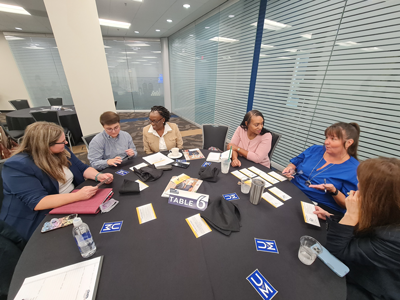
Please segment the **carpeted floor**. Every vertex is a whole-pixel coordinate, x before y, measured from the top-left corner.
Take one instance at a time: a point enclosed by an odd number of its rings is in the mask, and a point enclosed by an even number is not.
[[[148,113],[118,113],[121,119],[121,129],[131,134],[134,143],[138,151],[138,155],[145,155],[143,144],[142,134],[143,128],[149,124],[148,119]],[[202,130],[195,125],[175,115],[171,115],[170,122],[177,124],[183,137],[183,149],[198,148],[202,147]],[[74,154],[85,163],[88,164],[87,153],[87,149],[83,142],[73,147]],[[0,113],[0,122],[4,124],[6,123],[5,113]]]

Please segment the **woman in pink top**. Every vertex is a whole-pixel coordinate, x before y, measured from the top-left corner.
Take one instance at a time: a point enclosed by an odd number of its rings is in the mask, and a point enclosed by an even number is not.
[[[238,157],[241,156],[256,163],[259,163],[269,168],[270,168],[270,161],[268,155],[271,149],[272,135],[268,130],[264,128],[264,118],[261,112],[253,109],[246,114],[240,126],[236,130],[231,140],[227,147],[228,151],[232,145],[232,161],[231,165],[234,167],[240,167],[241,163]]]

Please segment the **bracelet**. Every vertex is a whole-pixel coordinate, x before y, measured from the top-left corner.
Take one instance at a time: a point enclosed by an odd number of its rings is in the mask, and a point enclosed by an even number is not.
[[[100,172],[96,174],[98,175],[95,176],[95,181],[98,182],[98,179],[97,178],[99,174],[103,174],[104,173]]]
[[[333,196],[337,196],[339,192],[340,191],[336,188],[335,187],[335,192],[331,192],[329,193]]]

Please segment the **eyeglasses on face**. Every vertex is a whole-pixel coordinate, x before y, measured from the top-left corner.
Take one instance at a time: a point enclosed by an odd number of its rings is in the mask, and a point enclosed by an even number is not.
[[[65,141],[52,143],[52,145],[59,144],[65,144],[66,143],[66,139],[63,140]]]
[[[157,124],[162,120],[164,119],[162,118],[160,119],[156,121],[157,120],[151,120],[150,118],[148,119],[149,123],[157,125],[155,124]]]
[[[120,125],[118,125],[113,128],[106,128],[104,129],[108,132],[118,131],[120,129]]]

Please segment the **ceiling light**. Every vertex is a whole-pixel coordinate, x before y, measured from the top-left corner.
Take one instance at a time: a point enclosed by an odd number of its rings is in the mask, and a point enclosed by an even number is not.
[[[187,9],[191,7],[190,6],[189,4],[184,4],[183,7]]]
[[[31,15],[30,13],[26,11],[23,7],[10,5],[4,4],[0,4],[0,11],[12,13],[23,14],[27,15]]]
[[[210,39],[211,41],[224,42],[232,43],[233,42],[240,41],[236,39],[227,38],[223,37],[215,37]]]
[[[22,28],[16,27],[14,28],[17,30],[22,30]]]
[[[161,51],[151,51],[154,53],[161,53]]]
[[[112,47],[108,46],[104,45],[104,48],[110,48]]]
[[[139,31],[134,31],[135,33],[139,33]]]
[[[160,30],[158,29],[154,30],[157,32],[160,32]]]
[[[275,30],[279,30],[285,28],[289,28],[292,26],[290,25],[289,25],[281,23],[267,19],[264,19],[264,29]],[[250,25],[257,26],[257,22],[253,23]]]
[[[18,40],[24,40],[24,38],[13,36],[5,36],[5,39],[9,41]]]
[[[99,21],[100,25],[114,27],[120,28],[129,29],[131,25],[130,23],[116,21],[103,19],[99,19]]]
[[[148,56],[143,56],[143,58],[156,58],[158,57]]]
[[[132,1],[138,2],[142,2],[142,0],[134,0]]]
[[[150,46],[149,44],[143,43],[136,43],[132,44],[128,44],[127,46],[133,47],[137,47]]]
[[[170,19],[165,20],[170,23],[173,21]]]
[[[195,35],[192,34],[189,36],[193,37]]]
[[[42,47],[38,47],[34,45],[33,46],[25,47],[23,48],[37,50],[44,49],[46,49]]]
[[[231,18],[235,17],[235,15],[229,15],[229,18]]]

